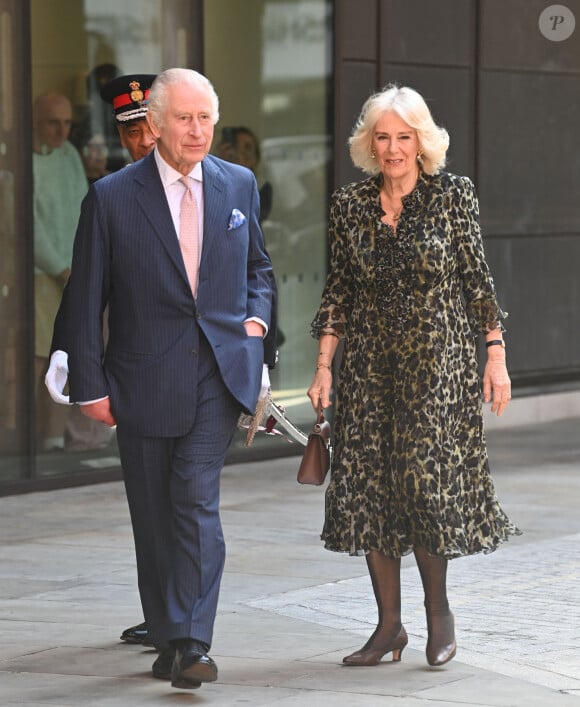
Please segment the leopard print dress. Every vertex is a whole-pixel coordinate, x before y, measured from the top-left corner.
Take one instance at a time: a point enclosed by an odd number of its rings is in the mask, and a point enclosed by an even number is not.
[[[421,545],[431,554],[449,559],[479,552],[491,552],[511,535],[520,533],[500,508],[489,471],[482,419],[482,392],[477,363],[477,334],[498,328],[505,315],[498,306],[493,281],[484,257],[476,194],[469,178],[443,173],[433,176],[421,174],[414,190],[405,199],[396,232],[383,222],[380,202],[381,174],[338,189],[332,196],[330,215],[331,266],[319,310],[311,326],[314,337],[331,328],[344,343],[336,393],[333,433],[334,453],[330,480],[326,493],[326,508],[322,539],[329,550],[361,555],[375,549],[392,558],[400,557]]]

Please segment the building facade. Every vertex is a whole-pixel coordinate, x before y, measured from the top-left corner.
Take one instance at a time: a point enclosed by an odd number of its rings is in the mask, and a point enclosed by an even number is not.
[[[0,0],[0,494],[119,477],[119,464],[114,437],[96,444],[88,433],[84,444],[45,451],[37,433],[40,383],[34,364],[38,353],[38,252],[33,155],[33,101],[45,93],[65,94],[73,106],[72,140],[83,157],[99,144],[111,171],[130,161],[118,143],[108,107],[98,97],[98,82],[108,74],[155,73],[174,65],[202,70],[212,81],[221,99],[214,151],[232,134],[232,128],[247,127],[259,138],[258,182],[271,184],[273,201],[262,225],[280,290],[280,359],[271,381],[274,393],[297,423],[308,428],[313,417],[305,393],[311,378],[316,346],[308,331],[324,282],[327,265],[326,219],[329,194],[334,187],[362,177],[349,163],[346,141],[366,97],[389,82],[413,86],[425,96],[436,118],[451,134],[448,169],[472,177],[479,193],[485,245],[502,304],[510,315],[506,323],[510,372],[516,397],[577,390],[580,382],[580,169],[577,126],[580,122],[580,41],[575,22],[580,16],[580,0],[554,5],[541,0],[269,0]],[[259,436],[248,451],[241,432],[231,452],[237,458],[273,457],[298,451],[283,438]]]

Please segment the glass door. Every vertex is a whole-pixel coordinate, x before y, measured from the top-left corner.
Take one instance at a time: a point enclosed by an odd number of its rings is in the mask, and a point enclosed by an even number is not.
[[[31,348],[32,330],[27,314],[32,294],[31,259],[30,240],[27,236],[31,231],[30,168],[30,138],[26,126],[29,119],[28,98],[29,93],[28,68],[21,58],[27,54],[27,9],[17,0],[0,0],[0,484],[8,484],[29,477],[32,473],[30,440],[32,391],[32,373],[24,353]]]
[[[220,96],[220,117],[213,148],[214,154],[245,165],[255,172],[260,189],[262,229],[274,266],[279,294],[279,362],[271,377],[273,397],[285,406],[288,416],[305,428],[312,425],[313,415],[306,391],[311,381],[316,354],[316,343],[310,335],[310,323],[314,317],[325,281],[327,264],[327,220],[331,142],[329,121],[331,94],[332,3],[325,0],[254,0],[236,3],[225,0],[208,0],[204,5],[204,69]],[[258,435],[253,445],[269,449],[288,443]]]
[[[78,406],[59,405],[51,399],[43,382],[50,358],[53,322],[69,272],[73,243],[82,200],[91,182],[132,162],[131,154],[122,145],[111,105],[101,99],[100,88],[111,79],[130,74],[156,74],[168,66],[189,66],[196,57],[192,29],[196,3],[177,0],[30,0],[32,139],[31,159],[33,176],[32,209],[34,216],[30,273],[34,283],[34,296],[30,308],[29,323],[34,333],[31,368],[34,372],[34,414],[37,476],[44,479],[64,475],[93,474],[110,475],[118,471],[120,464],[114,431],[83,416]]]

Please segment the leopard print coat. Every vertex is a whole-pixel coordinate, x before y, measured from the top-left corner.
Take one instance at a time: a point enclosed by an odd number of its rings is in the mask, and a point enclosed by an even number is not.
[[[490,552],[519,529],[511,524],[498,503],[489,470],[482,420],[482,393],[477,364],[477,334],[497,329],[505,315],[498,306],[493,281],[485,260],[480,230],[477,198],[470,179],[446,173],[432,176],[421,174],[414,190],[405,199],[396,232],[381,221],[380,191],[382,174],[338,189],[332,196],[329,222],[331,257],[329,273],[318,312],[312,324],[313,337],[330,328],[345,343],[338,378],[333,430],[334,452],[331,477],[326,493],[326,508],[322,539],[329,550],[361,555],[375,549],[395,559],[421,545],[431,554],[449,559],[479,552]]]

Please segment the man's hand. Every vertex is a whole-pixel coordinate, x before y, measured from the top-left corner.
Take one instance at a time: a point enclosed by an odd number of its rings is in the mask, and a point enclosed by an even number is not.
[[[108,397],[93,403],[84,404],[79,406],[83,415],[112,427],[116,427],[116,422],[111,412],[110,404],[110,400]]]
[[[68,353],[58,350],[51,355],[49,367],[44,380],[49,393],[51,397],[56,403],[63,404],[70,404],[70,397],[62,394],[68,378]]]
[[[264,327],[258,322],[251,320],[244,322],[244,326],[246,330],[247,336],[256,336],[262,338],[264,337],[265,333]]]

